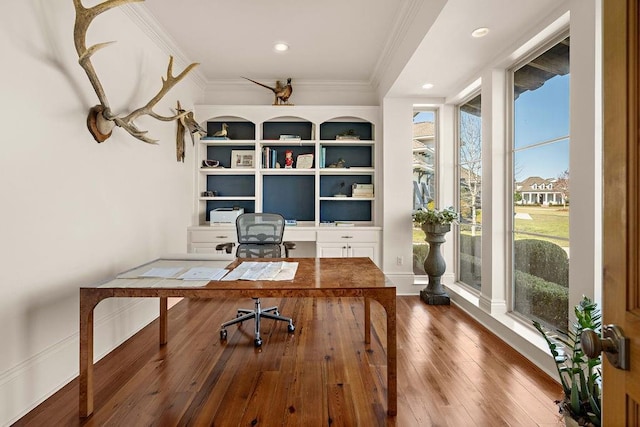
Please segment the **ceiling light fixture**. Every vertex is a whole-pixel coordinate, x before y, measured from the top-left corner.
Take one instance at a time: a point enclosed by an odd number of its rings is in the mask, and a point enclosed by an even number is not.
[[[274,49],[279,52],[284,52],[288,50],[289,48],[289,46],[285,43],[277,43],[274,45]]]
[[[426,83],[422,85],[422,88],[425,89],[430,89],[434,87],[434,85],[430,83]]]
[[[481,27],[476,29],[471,33],[472,37],[476,38],[480,38],[486,36],[489,32],[489,28],[485,27]]]

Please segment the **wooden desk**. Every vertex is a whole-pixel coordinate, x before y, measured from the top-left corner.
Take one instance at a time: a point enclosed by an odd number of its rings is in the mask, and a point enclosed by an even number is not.
[[[93,366],[94,331],[94,309],[102,299],[114,297],[160,297],[160,345],[167,344],[167,297],[215,298],[222,295],[237,297],[365,297],[365,343],[370,343],[370,298],[378,301],[385,310],[387,321],[387,381],[388,415],[397,415],[396,288],[390,284],[380,269],[368,258],[292,258],[287,261],[297,261],[299,265],[295,278],[290,281],[232,281],[190,282],[173,279],[160,279],[138,278],[138,274],[148,270],[155,265],[210,266],[223,266],[227,262],[215,261],[159,261],[145,265],[100,286],[80,288],[80,332],[79,413],[80,417],[88,417],[93,411],[94,389]],[[241,260],[230,263],[229,268],[235,267]]]

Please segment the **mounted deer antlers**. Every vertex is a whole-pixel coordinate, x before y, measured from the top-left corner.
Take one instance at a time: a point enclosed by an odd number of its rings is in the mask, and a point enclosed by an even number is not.
[[[116,125],[124,129],[136,138],[155,145],[156,141],[146,136],[147,131],[139,130],[133,122],[137,118],[143,115],[148,115],[162,121],[180,120],[187,112],[179,113],[173,116],[164,116],[154,113],[153,108],[171,88],[186,76],[198,63],[192,63],[177,76],[173,76],[173,57],[170,55],[166,78],[162,78],[162,88],[147,104],[123,117],[118,117],[112,113],[105,93],[91,62],[91,56],[98,50],[114,42],[99,43],[88,48],[86,46],[86,33],[93,19],[103,12],[128,3],[141,2],[145,0],[108,0],[86,9],[82,4],[82,0],[73,0],[76,13],[74,32],[74,41],[80,64],[85,71],[98,97],[100,104],[91,108],[87,120],[88,127],[97,142],[103,142],[111,136],[112,129]]]

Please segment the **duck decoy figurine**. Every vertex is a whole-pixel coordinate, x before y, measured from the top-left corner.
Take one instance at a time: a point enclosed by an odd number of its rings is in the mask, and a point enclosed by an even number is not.
[[[222,129],[218,131],[213,134],[214,137],[227,137],[228,133],[228,124],[224,123],[222,125]]]
[[[273,92],[275,97],[273,105],[293,105],[288,102],[292,92],[291,78],[288,78],[286,84],[282,85],[281,81],[276,81],[276,86],[275,88],[248,78],[246,77],[241,77],[263,87],[267,88]]]

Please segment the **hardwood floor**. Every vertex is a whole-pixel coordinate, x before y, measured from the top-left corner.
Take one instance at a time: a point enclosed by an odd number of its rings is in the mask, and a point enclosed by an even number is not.
[[[287,333],[286,323],[267,320],[262,322],[263,348],[258,350],[253,347],[252,324],[229,328],[228,343],[219,342],[219,324],[235,316],[235,309],[252,307],[251,299],[183,300],[169,311],[169,343],[165,346],[158,346],[158,321],[154,322],[97,363],[95,373],[95,413],[87,419],[78,419],[78,387],[77,378],[17,422],[15,426],[174,426],[381,426],[562,426],[554,400],[562,394],[557,383],[455,306],[427,306],[416,296],[402,296],[397,299],[398,383],[398,416],[386,416],[386,396],[385,317],[381,306],[372,302],[372,343],[366,347],[363,341],[363,299],[263,299],[263,306],[278,305],[283,314],[294,318],[296,330],[293,335]]]

